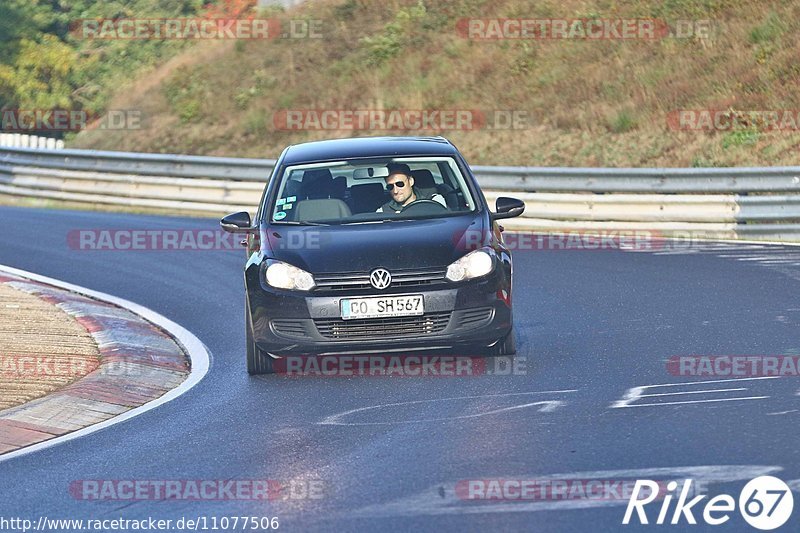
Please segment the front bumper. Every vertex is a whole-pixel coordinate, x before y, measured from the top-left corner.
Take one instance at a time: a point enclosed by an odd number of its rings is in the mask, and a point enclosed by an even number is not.
[[[251,310],[253,336],[260,349],[274,355],[313,355],[437,350],[457,351],[466,356],[494,344],[511,330],[512,322],[510,273],[499,267],[486,278],[458,283],[441,283],[434,287],[406,287],[378,292],[306,293],[277,290],[265,285],[260,279],[258,267],[246,271],[247,302]],[[423,294],[425,314],[420,317],[344,320],[340,316],[340,301],[342,298]]]

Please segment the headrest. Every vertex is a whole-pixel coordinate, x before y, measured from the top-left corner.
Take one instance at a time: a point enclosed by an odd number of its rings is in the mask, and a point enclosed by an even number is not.
[[[315,169],[305,171],[303,175],[301,191],[301,196],[312,199],[318,199],[327,198],[331,195],[333,184],[333,180],[332,175],[329,169]]]
[[[434,177],[431,171],[427,169],[421,169],[412,171],[411,175],[414,179],[415,183],[414,184],[416,187],[421,188],[435,189],[436,185]]]

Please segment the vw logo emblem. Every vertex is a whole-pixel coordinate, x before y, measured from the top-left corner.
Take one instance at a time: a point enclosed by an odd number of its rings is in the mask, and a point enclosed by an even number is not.
[[[391,283],[391,275],[389,271],[383,268],[379,268],[372,271],[370,275],[370,284],[375,288],[380,290],[388,287]]]

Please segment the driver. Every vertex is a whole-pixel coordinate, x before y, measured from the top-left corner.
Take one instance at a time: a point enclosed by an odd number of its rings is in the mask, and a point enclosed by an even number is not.
[[[393,199],[376,210],[376,212],[400,213],[407,205],[418,200],[432,200],[438,202],[447,209],[446,201],[442,195],[435,193],[428,195],[422,193],[414,185],[414,179],[411,175],[410,169],[408,165],[401,163],[390,163],[387,167],[389,174],[385,179],[387,188]]]

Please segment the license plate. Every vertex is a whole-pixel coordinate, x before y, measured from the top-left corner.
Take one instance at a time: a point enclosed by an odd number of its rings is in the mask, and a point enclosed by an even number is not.
[[[341,316],[344,320],[390,317],[423,315],[424,311],[423,296],[419,295],[393,296],[347,299],[342,299],[340,303]]]

